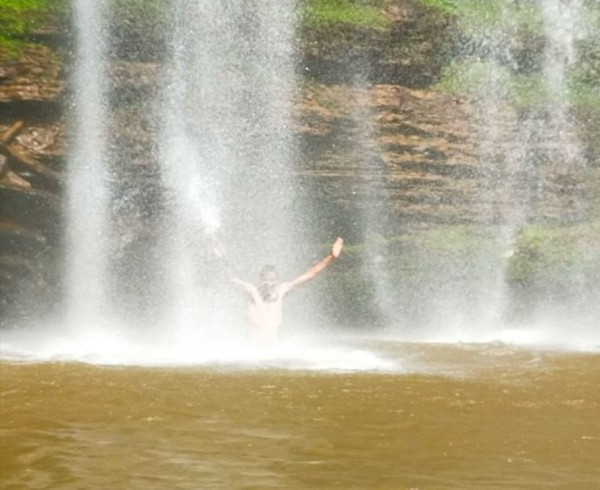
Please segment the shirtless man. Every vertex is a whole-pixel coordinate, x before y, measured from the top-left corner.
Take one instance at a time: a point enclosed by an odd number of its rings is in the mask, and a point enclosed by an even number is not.
[[[279,282],[275,267],[271,265],[264,266],[260,273],[260,280],[258,286],[242,281],[236,277],[232,278],[232,282],[240,286],[248,296],[249,300],[248,307],[248,314],[250,322],[249,338],[261,342],[273,341],[277,336],[278,330],[282,322],[282,308],[283,298],[294,289],[312,279],[321,272],[340,255],[343,245],[343,239],[339,236],[333,244],[330,254],[314,265],[301,275],[289,282]]]

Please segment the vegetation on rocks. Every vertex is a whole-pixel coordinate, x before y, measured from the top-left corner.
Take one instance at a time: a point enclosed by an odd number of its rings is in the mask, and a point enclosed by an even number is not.
[[[390,20],[385,14],[382,7],[389,3],[390,0],[305,0],[302,6],[303,22],[309,26],[325,26],[342,24],[366,27],[384,30],[390,28]]]
[[[506,94],[505,99],[520,108],[533,109],[548,101],[549,95],[541,80],[542,55],[545,42],[542,15],[537,2],[532,0],[521,1],[505,0],[494,2],[482,2],[475,0],[420,0],[425,4],[451,18],[455,25],[455,55],[447,60],[438,87],[443,90],[450,90],[464,95],[485,94],[498,87],[502,87]],[[588,106],[592,104],[600,108],[600,28],[600,8],[595,2],[584,2],[584,9],[579,23],[576,44],[579,61],[570,67],[566,74],[568,90],[563,96],[576,106]]]
[[[492,35],[501,30],[505,31],[508,27],[513,30],[526,30],[539,28],[540,22],[536,0],[499,0],[491,1],[469,0],[420,0],[423,4],[444,14],[455,18],[461,31],[470,35]]]
[[[9,50],[16,55],[19,49],[28,42],[28,36],[30,35],[45,22],[47,22],[50,15],[59,12],[64,6],[64,0],[3,0],[0,4],[0,48],[2,47]]]
[[[560,226],[546,224],[526,225],[516,236],[514,242],[502,248],[498,242],[494,230],[462,225],[437,227],[388,238],[381,237],[345,247],[344,258],[316,286],[315,296],[331,298],[322,314],[335,319],[337,324],[362,328],[366,325],[385,326],[387,322],[396,322],[414,315],[423,320],[424,312],[419,310],[437,299],[451,297],[468,303],[469,297],[487,293],[486,287],[495,285],[497,271],[507,269],[506,281],[516,298],[512,305],[513,310],[504,312],[509,318],[522,315],[521,306],[530,313],[533,305],[551,301],[557,304],[575,304],[589,297],[589,292],[597,289],[596,278],[600,276],[600,222],[595,224]],[[387,305],[394,318],[384,318],[385,295],[382,291],[392,291],[393,302]]]
[[[600,275],[600,222],[589,225],[561,226],[535,225],[527,227],[518,235],[515,247],[515,252],[509,264],[509,280],[513,282],[532,286],[541,284],[552,285],[556,288],[569,278],[569,270],[577,269],[579,279],[585,282],[590,282]]]

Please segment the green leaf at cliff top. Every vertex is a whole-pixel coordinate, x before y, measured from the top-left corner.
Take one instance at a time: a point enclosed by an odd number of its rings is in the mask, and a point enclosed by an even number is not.
[[[541,25],[541,20],[536,0],[420,0],[423,5],[437,10],[447,15],[455,16],[461,29],[465,32],[473,34],[477,33],[489,35],[491,31],[504,30],[508,28],[516,29],[537,30]]]
[[[389,26],[389,21],[382,8],[388,3],[388,0],[305,0],[302,13],[304,21],[307,25],[322,26],[341,24],[368,27],[384,30]]]
[[[25,36],[37,27],[44,19],[47,14],[52,12],[61,7],[65,3],[61,0],[0,0],[0,46],[4,46],[15,50],[22,42],[21,38]]]

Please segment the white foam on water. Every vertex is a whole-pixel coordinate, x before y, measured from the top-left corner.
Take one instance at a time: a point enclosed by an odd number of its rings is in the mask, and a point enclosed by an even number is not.
[[[591,337],[584,332],[579,331],[576,329],[571,330],[567,329],[562,330],[556,329],[537,327],[529,329],[512,328],[497,332],[496,336],[498,341],[511,344],[537,348],[582,352],[600,352],[600,339]]]
[[[204,366],[240,369],[260,369],[273,368],[295,370],[362,372],[403,372],[402,365],[396,360],[369,349],[339,343],[334,346],[324,345],[322,340],[301,339],[283,340],[268,346],[252,345],[241,339],[235,341],[216,339],[207,340],[201,333],[186,339],[165,337],[150,339],[136,338],[129,334],[122,334],[114,332],[127,332],[127,329],[84,329],[83,333],[62,331],[46,327],[43,331],[19,330],[4,332],[0,340],[0,358],[6,360],[37,362],[60,361],[110,365],[145,366]]]
[[[422,336],[412,336],[409,340],[417,342],[451,344],[483,344],[500,343],[522,347],[544,350],[557,350],[577,352],[600,352],[600,334],[598,327],[593,328],[582,324],[565,324],[558,322],[547,321],[518,326],[499,326],[494,329],[483,329],[479,332],[470,329],[466,331],[456,328],[440,329],[439,333]]]

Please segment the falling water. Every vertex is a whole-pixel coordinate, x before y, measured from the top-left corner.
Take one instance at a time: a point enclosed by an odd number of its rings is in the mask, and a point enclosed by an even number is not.
[[[529,225],[544,220],[554,199],[559,199],[561,218],[568,224],[585,218],[585,201],[579,189],[568,187],[568,182],[580,182],[581,177],[576,175],[585,165],[569,101],[569,70],[577,58],[576,42],[581,31],[582,1],[540,0],[533,4],[500,2],[495,12],[498,18],[494,26],[473,33],[466,43],[464,72],[473,73],[480,86],[473,121],[477,132],[479,187],[471,206],[476,220],[482,224],[469,235],[469,240],[478,241],[481,250],[468,250],[464,253],[446,254],[437,262],[431,257],[421,255],[416,258],[428,280],[415,288],[417,292],[396,287],[393,293],[399,298],[395,316],[402,318],[402,310],[415,310],[408,322],[419,325],[419,336],[449,340],[496,339],[503,336],[512,319],[515,296],[514,285],[509,284],[509,268],[520,235]],[[540,31],[536,34],[543,42],[544,48],[539,57],[539,91],[545,94],[544,105],[525,112],[511,108],[515,78],[522,75],[515,42],[519,37],[518,16],[533,16],[539,21]],[[584,298],[569,306],[570,310],[593,311],[590,291],[583,291],[575,269],[568,272],[573,277],[570,295]],[[412,307],[402,295],[423,306],[421,310]],[[569,200],[556,196],[559,186],[567,186],[562,192]],[[543,330],[552,330],[545,318]],[[410,335],[410,325],[402,328]],[[547,302],[538,308],[548,310]]]
[[[110,231],[109,220],[109,173],[106,152],[106,77],[104,71],[106,48],[105,21],[105,2],[99,1],[77,0],[74,4],[74,14],[76,33],[76,63],[74,79],[74,138],[68,166],[66,267],[66,303],[68,322],[72,327],[89,326],[105,315],[107,310],[107,283],[108,279],[107,258]]]
[[[540,0],[539,4],[542,15],[547,44],[544,54],[543,77],[552,109],[550,115],[548,130],[554,143],[552,149],[553,157],[562,163],[566,170],[575,165],[583,165],[583,160],[580,144],[570,114],[568,78],[568,70],[577,60],[575,45],[580,28],[582,7],[582,0],[571,0],[567,2],[556,0]]]
[[[560,182],[567,198],[562,205],[569,221],[573,223],[582,222],[589,218],[588,202],[585,196],[585,184],[580,176],[586,165],[582,144],[578,135],[570,100],[573,95],[570,84],[570,71],[577,61],[577,42],[583,40],[586,35],[583,24],[583,12],[584,2],[580,0],[539,0],[538,4],[542,15],[546,42],[543,60],[543,77],[550,108],[544,131],[547,141],[547,159],[554,163],[554,180]],[[593,338],[592,333],[597,327],[599,311],[597,304],[598,284],[583,271],[590,261],[580,244],[575,244],[573,252],[579,258],[579,262],[571,267],[565,280],[569,290],[562,293],[562,301],[554,299],[541,301],[537,306],[536,315],[546,321],[550,318],[559,318],[559,325],[569,329],[570,336],[580,336],[584,338]]]
[[[507,82],[508,70],[514,70],[517,65],[508,41],[514,28],[511,21],[512,13],[503,7],[500,13],[500,24],[507,27],[482,45],[482,49],[491,51],[495,57],[504,60],[504,69],[493,63],[485,65],[485,74],[481,89],[478,116],[479,161],[481,166],[487,170],[476,200],[479,216],[486,226],[491,227],[496,253],[486,258],[484,266],[488,273],[480,283],[482,295],[478,298],[477,327],[489,334],[499,328],[508,305],[507,265],[517,233],[527,223],[531,216],[535,190],[540,182],[540,177],[535,167],[530,164],[528,152],[530,131],[526,124],[519,123],[513,114],[507,114],[506,109],[510,103],[510,86]]]
[[[239,4],[185,0],[173,2],[172,63],[168,68],[160,119],[164,122],[159,153],[164,191],[163,225],[159,237],[162,249],[159,260],[145,266],[161,270],[166,282],[154,292],[155,302],[163,305],[160,316],[181,339],[189,338],[190,328],[197,333],[199,320],[223,333],[224,317],[218,302],[223,298],[212,275],[232,273],[225,261],[218,265],[212,251],[217,243],[226,250],[237,273],[254,273],[260,262],[275,262],[293,270],[294,260],[288,253],[295,241],[294,191],[292,181],[294,151],[291,135],[291,111],[295,89],[293,54],[296,1],[264,1]],[[109,251],[117,248],[119,238],[111,235],[109,210],[111,194],[107,142],[106,78],[103,72],[107,53],[105,29],[110,12],[104,3],[82,1],[76,2],[77,45],[75,139],[70,163],[67,268],[67,307],[70,324],[111,323],[106,317],[113,309],[108,287],[111,277]],[[119,282],[131,280],[116,274]],[[127,297],[118,300],[127,304]]]
[[[162,197],[158,231],[158,260],[144,264],[165,280],[151,292],[160,312],[155,322],[181,342],[231,335],[231,289],[226,281],[233,273],[251,281],[262,264],[272,262],[280,266],[284,275],[300,272],[296,243],[302,242],[304,210],[297,200],[292,112],[296,94],[294,62],[296,0],[258,0],[245,2],[174,0],[169,61],[156,115],[162,126],[158,137]],[[488,339],[503,328],[503,317],[510,307],[507,266],[511,250],[521,230],[535,220],[545,198],[548,174],[531,155],[544,149],[546,162],[559,165],[567,173],[584,164],[568,101],[568,70],[576,58],[575,42],[582,9],[582,1],[539,0],[538,5],[545,42],[540,74],[549,101],[543,111],[550,117],[505,115],[510,97],[504,72],[491,70],[487,75],[479,115],[479,165],[489,170],[474,205],[495,245],[495,253],[474,265],[480,257],[470,258],[471,263],[419,256],[413,261],[431,275],[411,292],[383,279],[388,263],[377,252],[378,235],[385,232],[387,222],[386,169],[375,141],[377,132],[367,90],[355,102],[356,148],[370,160],[362,162],[365,233],[374,239],[366,241],[368,271],[385,320],[395,321],[409,302],[418,303],[414,316],[419,327],[437,323],[449,338],[473,338],[473,331]],[[107,53],[106,29],[110,12],[107,3],[76,0],[75,7],[77,59],[74,78],[74,134],[68,167],[66,261],[66,295],[67,325],[74,327],[119,324],[112,318],[111,279],[128,281],[111,270],[111,254],[117,239],[110,226],[111,165],[106,151],[108,136],[107,80],[104,71]],[[492,54],[512,70],[516,62],[506,48],[510,32],[503,31],[474,57]],[[574,199],[570,215],[576,220],[583,213],[583,201]],[[574,279],[574,290],[588,301],[592,297]],[[217,245],[228,255],[223,261],[212,252]],[[505,23],[511,28],[510,12]]]
[[[295,89],[293,55],[295,1],[272,0],[256,2],[239,2],[178,0],[175,4],[175,18],[172,42],[173,62],[170,68],[163,118],[165,122],[162,139],[161,159],[163,179],[166,191],[165,261],[167,273],[167,308],[170,318],[183,334],[202,317],[204,326],[221,324],[217,330],[222,333],[225,320],[209,276],[219,272],[255,274],[261,262],[273,262],[288,268],[295,263],[289,252],[294,244],[293,184],[291,180],[294,165],[290,113]],[[216,244],[229,256],[221,264],[211,253]],[[197,267],[203,261],[212,265],[213,269]]]
[[[489,333],[501,330],[511,306],[507,269],[518,237],[525,226],[543,218],[542,213],[547,212],[549,193],[548,186],[565,185],[557,180],[557,176],[568,176],[580,170],[584,164],[581,147],[570,112],[568,70],[575,63],[577,55],[575,45],[583,5],[581,1],[539,0],[537,5],[540,16],[545,47],[541,59],[541,89],[545,94],[544,110],[545,116],[533,111],[518,115],[504,112],[510,97],[507,73],[496,67],[490,70],[484,90],[490,96],[484,97],[480,112],[480,157],[483,167],[488,166],[489,176],[480,195],[482,217],[490,222],[495,229],[495,240],[498,250],[497,258],[490,258],[491,279],[484,288],[488,311],[480,317],[480,322],[487,322]],[[501,24],[509,27],[499,34],[505,41],[496,44],[492,51],[510,71],[517,69],[518,64],[510,49],[510,37],[514,31],[510,12],[505,12]],[[563,207],[564,219],[571,222],[581,219],[584,206],[577,189],[569,189],[571,203]]]

